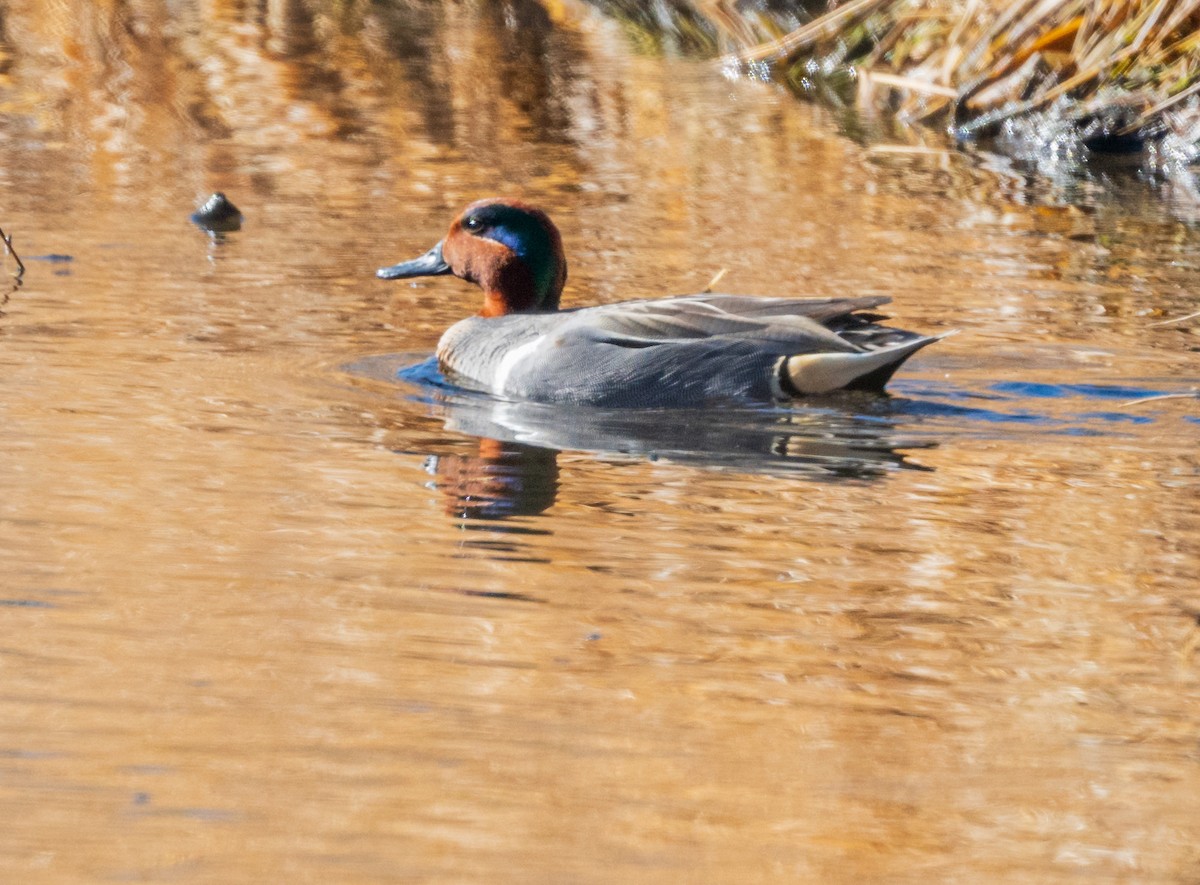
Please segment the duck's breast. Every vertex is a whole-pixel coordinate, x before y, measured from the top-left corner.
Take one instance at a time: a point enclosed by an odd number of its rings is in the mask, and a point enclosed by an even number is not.
[[[530,360],[545,335],[561,324],[564,314],[546,313],[542,314],[517,314],[494,318],[470,317],[451,326],[442,336],[437,347],[437,355],[441,369],[448,379],[467,388],[506,396],[507,381],[514,365]]]

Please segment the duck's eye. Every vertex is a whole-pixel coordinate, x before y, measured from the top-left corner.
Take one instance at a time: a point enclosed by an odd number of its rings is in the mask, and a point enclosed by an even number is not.
[[[469,231],[475,232],[481,230],[484,226],[482,221],[477,216],[470,216],[464,220],[462,226]]]

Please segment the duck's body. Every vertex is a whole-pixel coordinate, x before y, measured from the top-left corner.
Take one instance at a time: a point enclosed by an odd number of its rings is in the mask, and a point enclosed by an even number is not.
[[[484,313],[456,323],[442,336],[436,352],[443,372],[457,384],[506,398],[618,408],[695,407],[742,402],[775,402],[842,389],[880,390],[909,355],[938,339],[879,325],[868,311],[890,301],[885,297],[830,299],[785,299],[717,294],[692,295],[559,311],[556,304],[567,272],[558,233],[544,213],[519,203],[483,200],[468,207],[452,225],[448,237],[420,258],[378,271],[380,277],[394,278],[451,273],[480,284],[486,292]]]
[[[439,341],[437,353],[443,372],[460,385],[513,399],[593,405],[612,408],[695,407],[735,402],[772,402],[840,388],[881,389],[904,356],[935,340],[876,325],[853,311],[877,307],[888,299],[873,298],[806,301],[712,294],[629,302],[565,311],[523,313],[491,318],[471,317],[452,326]],[[799,390],[786,371],[790,357],[838,354],[860,362],[864,372],[822,384],[810,378],[808,391]]]

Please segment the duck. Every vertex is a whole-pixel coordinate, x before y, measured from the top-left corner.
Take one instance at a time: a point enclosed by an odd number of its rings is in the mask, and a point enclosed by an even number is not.
[[[844,391],[882,391],[900,365],[916,352],[950,334],[924,335],[880,324],[876,309],[892,300],[885,296],[799,298],[703,293],[558,309],[568,270],[560,231],[545,211],[518,199],[489,198],[470,203],[454,218],[445,237],[419,257],[377,270],[377,277],[386,280],[452,275],[483,289],[483,309],[446,329],[435,350],[439,368],[448,381],[462,388],[508,400],[620,409],[707,408],[725,405],[779,404]]]

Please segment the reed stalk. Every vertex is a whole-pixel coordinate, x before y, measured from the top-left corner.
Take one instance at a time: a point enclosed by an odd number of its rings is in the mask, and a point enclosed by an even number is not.
[[[850,60],[875,88],[858,92],[861,99],[891,107],[903,119],[926,118],[931,96],[954,97],[942,105],[962,134],[989,135],[1005,120],[1045,111],[1059,103],[1063,112],[1093,125],[1098,118],[1105,134],[1160,133],[1173,122],[1166,113],[1185,107],[1196,114],[1195,94],[1200,83],[1200,0],[890,0],[881,4],[842,4],[797,31],[828,33],[821,24],[838,16],[843,28],[865,23],[869,16],[877,47],[888,47]],[[791,46],[787,36],[739,51],[739,59],[757,60],[776,48]],[[814,44],[809,51],[816,55],[829,48]],[[795,62],[795,49],[788,49],[788,60]],[[1133,116],[1135,124],[1117,125]]]

